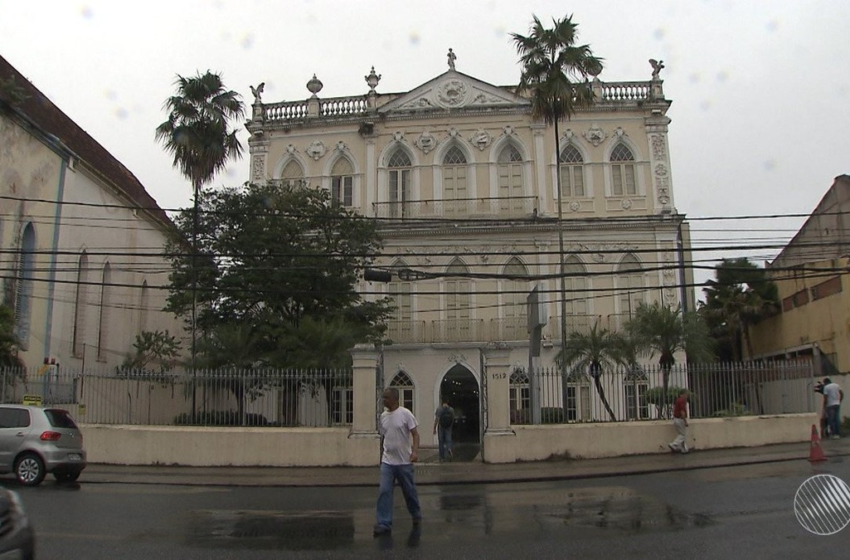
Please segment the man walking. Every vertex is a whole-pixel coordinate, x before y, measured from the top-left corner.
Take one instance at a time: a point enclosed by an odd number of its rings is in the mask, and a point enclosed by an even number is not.
[[[377,504],[377,519],[372,536],[389,535],[392,528],[394,482],[398,481],[409,512],[412,517],[414,525],[420,525],[422,516],[415,484],[413,463],[417,461],[420,439],[417,422],[413,414],[407,409],[399,405],[399,394],[397,389],[391,388],[385,390],[382,397],[383,404],[386,409],[380,416],[379,425],[383,450],[380,468],[380,486]]]
[[[837,383],[832,382],[830,378],[825,378],[823,387],[824,401],[824,405],[826,413],[826,417],[831,439],[840,439],[840,427],[841,423],[840,412],[840,405],[843,400],[844,394]]]
[[[688,409],[689,391],[686,389],[681,389],[673,407],[673,424],[678,434],[674,441],[667,445],[673,452],[688,453],[687,441],[688,417]]]
[[[445,399],[441,406],[436,410],[433,431],[438,437],[440,462],[447,460],[451,460],[453,456],[452,449],[452,432],[455,418],[453,410]]]

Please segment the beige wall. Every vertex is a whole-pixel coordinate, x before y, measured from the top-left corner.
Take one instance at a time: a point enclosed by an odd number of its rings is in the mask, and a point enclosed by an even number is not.
[[[115,426],[81,424],[89,461],[95,463],[134,465],[235,466],[371,466],[379,463],[379,440],[377,435],[350,435],[349,428],[222,428]],[[514,434],[484,435],[484,460],[489,463],[506,463],[543,460],[556,456],[588,459],[639,454],[670,453],[665,444],[676,436],[670,422],[650,421],[630,423],[541,426],[514,426]],[[691,420],[689,445],[696,450],[757,446],[808,441],[817,418],[815,413],[764,417],[749,417]]]

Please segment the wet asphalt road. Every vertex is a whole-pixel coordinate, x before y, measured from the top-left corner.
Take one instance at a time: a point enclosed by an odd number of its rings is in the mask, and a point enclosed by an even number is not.
[[[409,558],[714,558],[788,558],[841,557],[850,545],[850,527],[828,538],[807,533],[797,521],[793,509],[794,495],[801,482],[816,473],[831,473],[850,483],[850,463],[840,458],[814,466],[805,461],[590,480],[510,484],[420,487],[420,497],[425,519],[420,530],[414,529],[396,490],[396,521],[391,537],[372,538],[376,488],[219,488],[117,484],[85,484],[59,485],[49,479],[39,488],[21,488],[6,480],[4,485],[18,490],[37,530],[39,559],[74,560],[150,559]]]

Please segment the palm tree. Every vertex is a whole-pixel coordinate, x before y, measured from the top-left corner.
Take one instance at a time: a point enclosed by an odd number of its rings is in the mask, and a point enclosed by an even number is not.
[[[515,45],[523,67],[521,77],[516,91],[520,95],[526,95],[530,98],[532,116],[554,126],[556,161],[560,163],[560,143],[558,125],[560,120],[570,118],[578,109],[593,104],[594,94],[587,76],[596,76],[601,72],[603,59],[594,56],[589,45],[576,45],[578,24],[572,21],[572,15],[560,20],[553,19],[553,28],[546,29],[536,15],[532,23],[528,37],[512,32],[511,37]],[[561,184],[560,169],[556,173],[560,273],[560,325],[562,349],[567,347],[566,318],[566,292]],[[566,369],[562,369],[563,382],[566,382]]]
[[[753,357],[753,350],[748,328],[761,320],[778,312],[779,306],[779,299],[776,285],[765,278],[765,271],[745,258],[725,259],[716,267],[716,280],[707,280],[707,287],[703,289],[707,301],[701,306],[700,311],[707,321],[730,347],[732,360],[739,361],[742,357],[742,346],[746,348],[748,355]]]
[[[245,108],[238,93],[226,89],[219,74],[208,71],[189,78],[178,75],[175,83],[176,95],[169,97],[163,105],[169,117],[156,128],[156,139],[163,143],[165,150],[173,155],[173,165],[191,182],[193,190],[192,279],[191,348],[193,372],[195,368],[196,344],[196,333],[197,281],[194,261],[197,253],[198,203],[202,187],[211,181],[217,173],[225,169],[228,160],[241,158],[243,148],[236,136],[236,130],[230,128],[230,120],[243,118]],[[193,395],[193,415],[195,410]]]
[[[575,332],[571,333],[564,348],[556,357],[556,361],[563,372],[568,367],[588,372],[593,380],[595,388],[612,421],[616,421],[616,417],[607,400],[601,378],[606,369],[610,370],[623,361],[621,351],[624,346],[621,336],[606,329],[598,329],[598,325],[593,325],[588,333]]]
[[[713,357],[711,340],[707,327],[701,317],[695,312],[683,313],[680,307],[674,309],[659,303],[647,304],[641,301],[632,318],[626,325],[626,329],[640,348],[650,355],[658,354],[663,378],[663,396],[668,393],[670,373],[676,362],[675,355],[678,351],[684,351],[690,361],[710,361]]]

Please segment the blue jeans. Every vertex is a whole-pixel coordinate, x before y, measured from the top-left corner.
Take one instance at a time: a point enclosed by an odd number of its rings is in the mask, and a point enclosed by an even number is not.
[[[830,435],[834,436],[836,435],[840,435],[840,405],[836,405],[832,406],[826,406],[826,417],[830,432]]]
[[[452,428],[443,428],[442,426],[438,426],[439,456],[441,460],[452,457]]]
[[[412,464],[400,465],[390,465],[382,462],[380,466],[380,486],[377,504],[377,526],[392,528],[394,482],[398,479],[409,513],[413,519],[420,519],[422,515],[414,479],[414,468]]]

